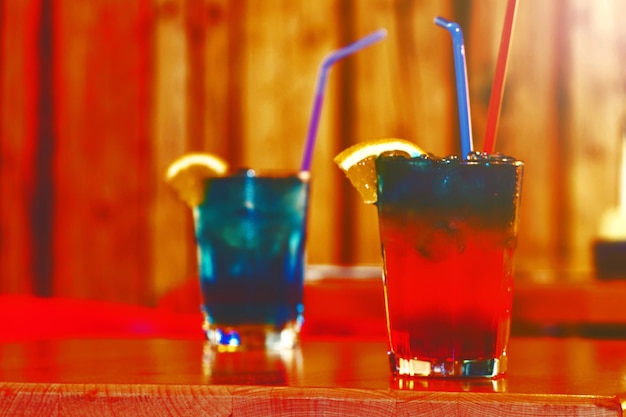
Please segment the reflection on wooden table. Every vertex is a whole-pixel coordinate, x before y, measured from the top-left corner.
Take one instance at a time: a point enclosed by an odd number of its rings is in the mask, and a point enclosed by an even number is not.
[[[268,415],[276,412],[314,414],[338,412],[342,415],[393,415],[404,413],[430,415],[473,413],[502,415],[621,415],[621,399],[626,390],[626,341],[544,338],[513,338],[510,351],[510,370],[506,377],[496,380],[393,379],[388,370],[385,340],[370,340],[306,338],[299,349],[285,352],[263,352],[217,353],[207,349],[204,340],[136,339],[92,339],[65,339],[7,343],[0,347],[0,415],[10,415],[16,410],[46,412],[54,410],[62,415],[72,412],[97,413],[101,415],[125,415],[150,410],[155,416],[168,410],[171,415],[189,415],[200,411],[224,415]]]

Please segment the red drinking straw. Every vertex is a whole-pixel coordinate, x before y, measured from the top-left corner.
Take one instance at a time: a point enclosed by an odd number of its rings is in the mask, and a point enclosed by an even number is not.
[[[495,138],[499,120],[508,58],[517,5],[517,0],[508,0],[504,23],[500,46],[492,88],[488,110],[487,120],[483,151],[488,154],[493,154],[495,146]]]

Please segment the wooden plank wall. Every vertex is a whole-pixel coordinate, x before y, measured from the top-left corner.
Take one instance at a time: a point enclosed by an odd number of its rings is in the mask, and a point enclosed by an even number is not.
[[[32,247],[33,235],[31,231],[30,206],[34,189],[34,150],[36,139],[34,117],[36,113],[37,81],[37,40],[39,12],[37,1],[14,2],[3,3],[1,14],[2,26],[0,69],[2,75],[0,85],[1,114],[0,125],[1,132],[0,177],[0,266],[0,289],[4,292],[28,292],[33,290],[32,269]]]
[[[298,168],[307,129],[318,66],[327,53],[383,26],[390,33],[387,39],[335,65],[329,78],[313,164],[314,181],[310,211],[308,261],[315,264],[379,264],[376,209],[364,205],[332,162],[333,155],[354,142],[377,137],[394,136],[415,140],[421,147],[438,154],[458,152],[458,132],[450,36],[432,23],[437,14],[456,21],[464,27],[475,147],[480,149],[505,6],[503,0],[423,0],[321,1],[134,0],[96,1],[6,0],[0,7],[0,292],[27,292],[150,304],[194,275],[196,261],[189,212],[163,183],[162,175],[169,162],[186,151],[203,150],[220,154],[235,166]],[[510,60],[497,148],[526,162],[517,271],[542,279],[559,279],[563,270],[583,273],[591,270],[590,248],[601,214],[617,201],[618,150],[625,118],[625,87],[626,29],[619,21],[626,13],[623,0],[520,0]],[[48,155],[50,174],[41,168],[41,156]],[[43,128],[46,116],[52,116],[50,137]],[[49,112],[40,104],[48,97],[53,99]],[[40,83],[49,75],[53,83],[47,88]],[[37,262],[49,254],[49,263]]]

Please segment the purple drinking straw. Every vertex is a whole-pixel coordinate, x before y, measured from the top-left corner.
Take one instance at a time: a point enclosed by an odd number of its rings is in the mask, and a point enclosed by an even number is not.
[[[449,21],[441,17],[436,17],[434,22],[437,25],[448,30],[452,37],[454,52],[454,59],[458,102],[461,142],[462,157],[466,158],[473,149],[471,127],[470,105],[469,102],[465,53],[463,34],[460,27],[457,23]]]
[[[313,106],[308,131],[304,152],[301,165],[301,171],[307,172],[310,171],[311,160],[316,137],[323,100],[328,73],[332,65],[343,58],[358,51],[363,48],[383,39],[387,36],[387,30],[380,29],[341,49],[332,52],[323,61],[319,71]]]

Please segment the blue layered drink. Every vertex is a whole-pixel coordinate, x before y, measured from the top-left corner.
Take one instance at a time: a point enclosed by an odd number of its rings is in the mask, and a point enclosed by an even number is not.
[[[252,170],[244,170],[232,176],[210,178],[205,181],[205,196],[203,202],[194,209],[195,234],[198,247],[199,273],[205,319],[204,329],[211,344],[221,350],[236,350],[261,347],[270,348],[286,348],[296,346],[303,319],[303,291],[307,213],[309,190],[308,173],[275,176],[259,175]]]
[[[523,163],[510,158],[475,154],[468,161],[456,158],[440,159],[428,156],[413,158],[380,156],[376,161],[378,192],[377,202],[384,268],[384,280],[391,370],[396,376],[493,377],[506,373],[513,286],[513,259],[516,246]]]

